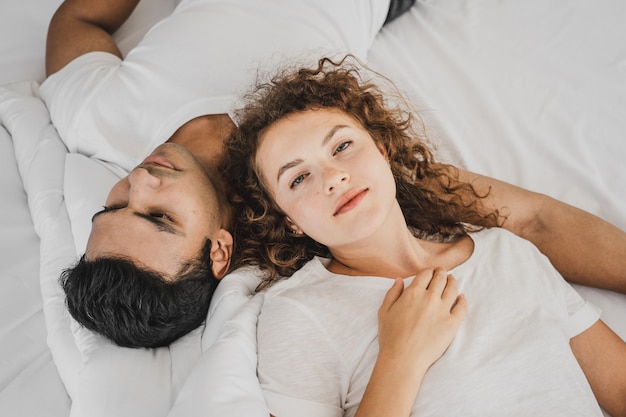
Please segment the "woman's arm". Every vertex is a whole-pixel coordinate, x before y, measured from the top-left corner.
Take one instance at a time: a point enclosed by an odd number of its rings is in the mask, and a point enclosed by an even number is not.
[[[626,343],[600,320],[584,332],[571,339],[570,345],[574,354],[585,374],[600,405],[614,417],[626,417]]]
[[[456,280],[447,274],[444,269],[440,268],[434,271],[429,269],[418,273],[412,283],[405,288],[402,280],[398,279],[388,292],[379,311],[379,354],[363,398],[356,413],[356,417],[379,416],[409,416],[423,378],[427,370],[446,350],[454,338],[467,311],[467,304],[465,298],[459,295]]]
[[[489,210],[496,208],[509,217],[504,222],[503,227],[535,244],[550,260],[560,273],[570,282],[626,293],[626,233],[615,226],[589,213],[539,193],[532,192],[495,179],[460,170],[460,180],[472,183],[481,194],[489,190],[489,196],[483,201]]]

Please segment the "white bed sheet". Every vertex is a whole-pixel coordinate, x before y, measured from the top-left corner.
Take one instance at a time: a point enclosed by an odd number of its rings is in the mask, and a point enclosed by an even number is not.
[[[0,194],[2,198],[0,224],[0,415],[8,417],[35,416],[69,416],[71,403],[46,341],[47,334],[40,285],[40,240],[33,226],[26,193],[18,170],[11,136],[4,126],[0,126]],[[44,59],[46,34],[49,21],[61,0],[28,0],[24,1],[0,3],[0,86],[27,81],[43,81],[45,77]],[[170,13],[177,2],[173,0],[155,0],[141,3],[136,13],[117,35],[122,41],[121,48],[124,52],[137,42],[150,25]]]
[[[431,134],[439,156],[469,170],[504,180],[531,190],[544,193],[595,214],[626,230],[626,137],[626,25],[626,3],[613,0],[586,1],[582,0],[547,2],[541,0],[515,1],[483,0],[422,0],[395,24],[384,28],[375,41],[369,56],[370,64],[398,84],[420,111]],[[576,285],[580,293],[603,308],[603,319],[626,340],[626,296]]]
[[[10,137],[4,128],[0,128],[0,194],[2,198],[2,215],[0,219],[0,346],[0,416],[67,416],[70,404],[46,343],[46,334],[39,281],[39,239],[34,230],[22,182],[18,172]]]
[[[68,416],[70,403],[46,343],[46,333],[39,282],[39,239],[34,229],[27,203],[27,198],[15,160],[11,137],[4,128],[0,126],[0,192],[2,196],[0,225],[0,416]],[[0,85],[19,80],[42,80],[44,75],[43,62],[47,22],[60,1],[40,1],[36,2],[3,2],[0,6]]]
[[[623,160],[626,156],[626,53],[626,5],[618,0],[544,2],[539,0],[507,1],[421,0],[415,9],[381,31],[370,54],[370,63],[397,82],[415,100],[440,147],[442,156],[472,170],[503,179],[551,195],[593,212],[626,230],[626,171]],[[25,192],[17,169],[10,134],[0,127],[0,192],[3,197],[0,233],[0,416],[69,416],[71,404],[46,343],[46,332],[39,282],[39,239],[33,227]],[[45,37],[49,20],[60,0],[28,0],[21,2],[3,2],[0,6],[0,85],[23,80],[43,81]],[[583,295],[600,306],[607,323],[626,339],[626,300],[623,295],[579,287]],[[136,42],[149,25],[174,8],[174,0],[141,3],[142,18],[128,22],[119,35],[124,51]]]

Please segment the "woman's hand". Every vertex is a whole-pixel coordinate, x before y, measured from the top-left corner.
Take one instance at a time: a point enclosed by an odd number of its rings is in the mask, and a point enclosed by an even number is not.
[[[404,288],[403,280],[397,279],[386,295],[379,312],[379,338],[380,354],[403,358],[412,362],[418,362],[427,367],[431,365],[443,354],[454,338],[467,311],[467,300],[459,293],[457,281],[442,268],[424,270],[418,273],[411,284]]]
[[[385,415],[391,417],[409,416],[423,378],[428,369],[446,350],[454,338],[467,311],[467,300],[458,293],[457,281],[442,268],[424,270],[418,273],[412,283],[405,288],[403,280],[397,279],[386,295],[382,305],[379,310],[379,354],[363,398],[355,416],[360,417]]]

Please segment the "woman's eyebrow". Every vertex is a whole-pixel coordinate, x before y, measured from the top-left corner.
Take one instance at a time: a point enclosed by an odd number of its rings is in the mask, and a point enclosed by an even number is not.
[[[296,159],[283,165],[278,171],[277,178],[277,183],[283,174],[286,171],[302,163],[304,161],[301,159]]]
[[[344,128],[348,128],[350,126],[344,125],[337,125],[332,128],[329,131],[324,138],[322,142],[322,146],[326,145],[338,131]]]
[[[322,142],[322,146],[326,145],[338,131],[344,128],[350,127],[346,125],[336,125],[330,129],[328,133],[324,137]],[[289,169],[294,167],[303,162],[303,159],[297,159],[283,165],[278,171],[277,176],[277,183],[283,174],[283,173]]]

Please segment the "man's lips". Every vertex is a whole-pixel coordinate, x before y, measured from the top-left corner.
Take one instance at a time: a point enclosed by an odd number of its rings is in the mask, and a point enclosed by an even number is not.
[[[350,190],[341,197],[335,209],[334,216],[344,213],[351,210],[358,205],[365,196],[370,189],[364,188],[360,188],[358,189]]]
[[[142,163],[142,164],[149,165],[155,165],[164,167],[175,170],[175,167],[168,160],[160,156],[156,155],[149,155]]]

